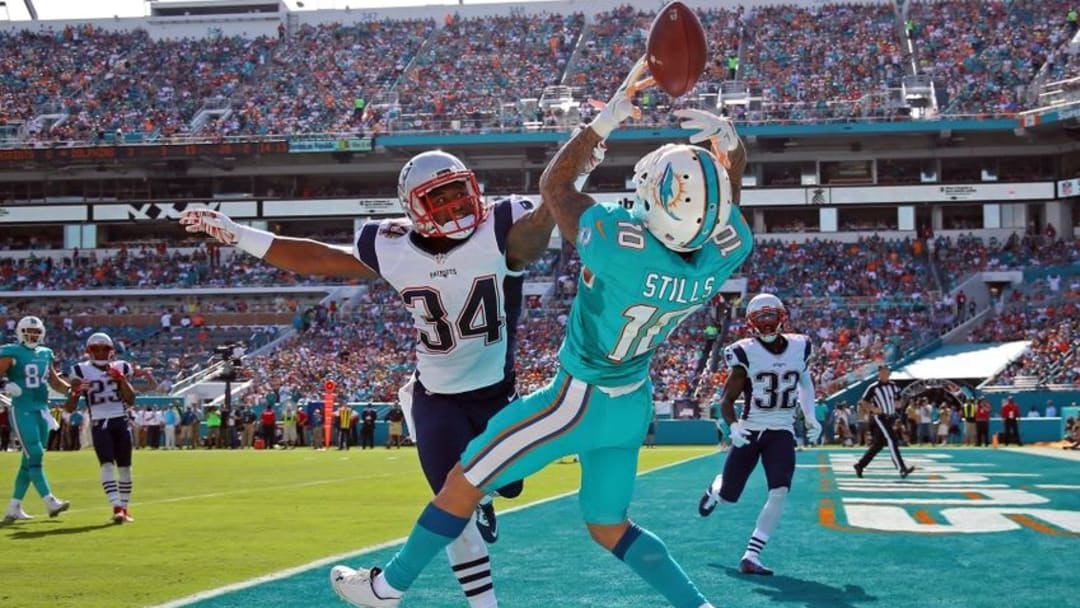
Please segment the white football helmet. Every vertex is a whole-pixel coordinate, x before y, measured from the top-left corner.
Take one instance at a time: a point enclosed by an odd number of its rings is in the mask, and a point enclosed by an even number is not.
[[[403,167],[399,175],[398,190],[399,197],[416,231],[424,237],[446,237],[454,239],[466,239],[483,220],[486,210],[475,174],[457,157],[443,151],[428,151],[415,156]],[[465,193],[456,198],[443,200],[432,200],[431,195],[433,191],[455,182],[463,184]]]
[[[96,364],[103,365],[108,364],[112,357],[114,350],[114,343],[106,333],[98,332],[89,336],[86,346],[86,351],[90,356],[92,362]]]
[[[788,318],[786,308],[780,299],[773,294],[763,293],[755,296],[748,303],[746,313],[748,326],[754,336],[764,342],[773,342],[782,333],[784,324]]]
[[[732,187],[727,171],[710,151],[698,146],[679,144],[667,144],[645,156],[635,166],[636,205],[644,209],[646,226],[655,237],[668,248],[680,252],[696,251],[718,235],[727,225],[732,209]]]
[[[16,326],[16,337],[20,343],[30,348],[35,348],[43,342],[46,332],[44,324],[41,319],[35,316],[26,316],[19,320]]]

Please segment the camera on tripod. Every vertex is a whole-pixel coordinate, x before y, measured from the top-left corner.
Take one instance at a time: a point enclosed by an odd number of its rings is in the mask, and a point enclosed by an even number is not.
[[[220,345],[214,348],[214,357],[219,357],[223,364],[222,370],[215,378],[224,381],[231,381],[236,379],[237,369],[243,367],[243,358],[246,353],[246,345],[242,342],[236,342]]]

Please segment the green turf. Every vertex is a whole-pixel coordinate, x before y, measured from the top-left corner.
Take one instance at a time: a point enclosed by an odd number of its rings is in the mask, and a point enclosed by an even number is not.
[[[100,486],[98,467],[92,451],[47,454],[45,467],[55,494],[72,502],[72,510],[51,520],[31,488],[24,505],[37,519],[0,528],[0,606],[18,608],[54,607],[112,608],[153,604],[405,536],[430,493],[420,473],[414,449],[336,452],[302,450],[225,452],[218,451],[170,452],[141,451],[135,454],[132,512],[135,524],[118,526],[106,522],[112,513]],[[499,501],[501,509],[574,490],[578,482],[578,467],[554,464],[527,482],[525,496],[515,501]],[[710,452],[705,448],[662,448],[642,451],[641,468],[645,470]],[[18,464],[19,453],[0,454],[0,492],[9,493]]]

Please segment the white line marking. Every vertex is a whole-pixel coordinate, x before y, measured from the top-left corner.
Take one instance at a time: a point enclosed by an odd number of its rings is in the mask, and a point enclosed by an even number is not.
[[[211,493],[183,496],[147,501],[137,501],[131,503],[133,510],[150,505],[164,504],[211,498],[218,498],[231,495],[264,492],[316,486],[345,482],[395,476],[389,472],[373,475],[362,475],[318,480],[273,486],[262,486]],[[104,511],[107,507],[103,506],[99,508],[91,508],[72,509],[66,512],[72,514],[99,511]],[[137,477],[135,488],[138,488]]]
[[[1021,453],[1066,460],[1075,461],[1080,461],[1080,451],[1070,450],[1063,450],[1059,448],[1043,447],[1013,447],[1001,448],[1005,451]]]
[[[200,592],[161,604],[155,605],[148,608],[179,608],[237,591],[289,577],[310,570],[353,559],[363,555],[402,544],[408,539],[403,537],[372,546],[324,558],[311,562],[251,579]],[[576,490],[553,496],[522,505],[499,511],[500,515],[507,514],[538,506],[577,494]],[[707,453],[683,459],[640,473],[639,477],[663,470],[702,458],[713,456],[716,452]]]
[[[1080,490],[1080,485],[1056,484],[1036,484],[1034,487],[1038,489],[1057,490]]]

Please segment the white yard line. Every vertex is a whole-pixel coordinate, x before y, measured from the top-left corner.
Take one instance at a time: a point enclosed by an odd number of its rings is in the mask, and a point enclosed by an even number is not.
[[[300,488],[385,477],[392,477],[391,472],[372,475],[362,475],[302,482],[273,486],[261,486],[211,493],[175,497],[155,500],[137,501],[131,503],[133,511],[148,505],[164,504],[221,497],[239,494],[244,494]],[[98,511],[103,511],[106,507],[94,508],[71,509],[66,513],[71,514]],[[135,488],[137,493],[138,486],[136,482]]]
[[[178,608],[233,592],[289,577],[310,570],[353,559],[360,556],[404,543],[407,538],[399,538],[375,545],[327,557],[294,567],[278,571],[251,579],[200,592],[161,604],[155,605],[149,608]],[[507,514],[538,506],[577,494],[575,490],[499,511],[500,514]],[[712,456],[717,452],[711,452],[686,458],[640,473],[639,477],[689,462],[698,459]],[[226,493],[205,496],[218,496]]]
[[[1059,459],[1075,461],[1080,461],[1080,450],[1064,450],[1060,448],[1044,447],[1034,447],[1012,447],[1000,448],[1006,451],[1029,454]]]

